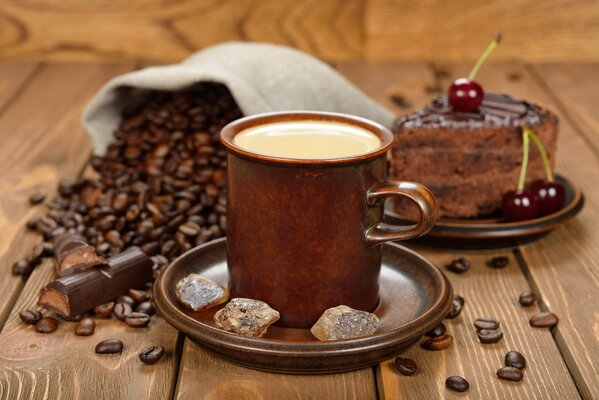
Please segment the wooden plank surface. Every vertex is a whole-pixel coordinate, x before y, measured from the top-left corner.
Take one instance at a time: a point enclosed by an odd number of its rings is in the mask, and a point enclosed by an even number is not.
[[[469,254],[465,256],[473,263],[472,269],[463,275],[447,274],[453,284],[455,292],[464,296],[466,300],[466,306],[462,315],[454,320],[448,320],[446,324],[456,340],[451,348],[441,352],[428,352],[416,346],[406,353],[419,364],[422,371],[412,377],[401,376],[395,370],[391,362],[383,363],[377,371],[377,381],[380,399],[411,399],[417,392],[420,398],[459,398],[463,396],[447,390],[444,385],[445,378],[456,373],[466,377],[471,385],[467,398],[494,399],[547,399],[578,398],[578,393],[550,332],[529,327],[528,320],[538,307],[523,309],[516,300],[520,292],[529,288],[526,278],[515,261],[512,254],[503,252],[512,259],[509,267],[502,270],[492,270],[484,265],[490,254]],[[437,83],[434,70],[425,64],[401,64],[400,63],[340,63],[338,69],[365,91],[380,101],[389,104],[389,96],[394,93],[402,93],[406,101],[411,102],[411,108],[393,108],[399,115],[430,101],[435,94],[427,93],[426,87]],[[490,90],[499,90],[534,99],[542,100],[543,94],[523,68],[513,64],[501,64],[483,67],[480,82]],[[508,350],[517,350],[523,353],[529,362],[524,381],[517,383],[500,381],[495,374],[502,365],[503,357]],[[483,345],[479,343],[472,323],[475,318],[482,316],[495,317],[501,321],[505,337],[500,343],[493,345]],[[422,252],[438,265],[443,265],[462,254],[419,248]],[[463,75],[467,67],[443,65],[435,69],[444,71],[440,76],[447,77],[437,82],[446,87],[450,78]],[[503,81],[510,81],[513,87],[506,87]],[[515,76],[521,76],[517,81],[512,81]],[[363,79],[371,75],[371,80]]]
[[[476,60],[497,31],[503,32],[504,38],[501,47],[493,56],[493,60],[560,61],[593,60],[599,49],[599,8],[594,0],[573,2],[568,0],[534,1],[525,0],[470,2],[436,0],[422,1],[368,0],[366,17],[364,23],[365,36],[364,58],[374,60],[406,60],[417,59],[447,61]]]
[[[555,336],[564,357],[576,381],[583,398],[588,399],[599,398],[599,302],[598,296],[599,275],[599,191],[597,175],[599,168],[597,148],[597,128],[599,124],[599,114],[596,106],[599,102],[599,94],[597,82],[597,66],[575,66],[565,65],[561,67],[556,66],[535,68],[546,81],[546,89],[551,97],[555,97],[564,108],[560,133],[558,169],[585,193],[586,207],[576,221],[557,231],[544,240],[522,249],[522,254],[528,266],[528,271],[543,299],[543,306],[559,315],[561,320]]]
[[[554,0],[546,1],[528,0],[467,2],[435,0],[422,1],[402,0],[247,0],[225,1],[197,0],[131,0],[127,1],[93,0],[12,1],[2,0],[0,4],[0,57],[52,60],[88,61],[145,60],[164,62],[178,61],[193,51],[214,44],[232,40],[249,40],[289,45],[330,61],[366,59],[389,60],[475,60],[497,30],[505,33],[505,46],[492,58],[507,60],[552,61],[599,60],[599,8],[594,0]]]
[[[195,50],[224,41],[235,40],[251,40],[290,45],[327,59],[347,59],[361,55],[363,33],[362,28],[363,0],[297,1],[291,0],[241,1],[181,0],[172,2],[136,0],[126,2],[74,0],[40,3],[0,2],[0,58],[43,58],[47,60],[70,60],[103,61],[130,60],[179,61]]]
[[[181,400],[203,399],[210,400],[226,400],[231,399],[244,400],[291,399],[299,400],[304,399],[351,400],[376,399],[376,390],[373,372],[371,368],[345,373],[321,375],[287,375],[257,371],[233,364],[210,353],[190,340],[186,339],[182,354],[176,399]]]
[[[597,107],[599,88],[599,63],[572,64],[567,65],[561,64],[539,64],[531,68],[532,73],[536,76],[546,90],[573,126],[577,128],[576,131],[587,139],[593,147],[596,155],[599,155],[599,113]]]
[[[0,336],[0,399],[104,399],[169,399],[174,389],[178,359],[176,352],[177,332],[161,318],[154,317],[148,328],[131,328],[122,322],[115,319],[106,320],[96,319],[96,332],[90,337],[79,337],[74,334],[75,323],[60,321],[59,329],[51,334],[38,334],[32,326],[23,324],[18,316],[20,310],[28,308],[35,309],[40,289],[54,277],[53,263],[49,258],[44,264],[33,272],[15,306]],[[139,352],[152,345],[162,345],[166,351],[165,356],[154,366],[144,365],[138,358]],[[99,355],[94,352],[95,345],[104,339],[120,339],[124,344],[123,354],[114,355]]]
[[[40,68],[39,64],[31,62],[5,62],[0,64],[0,115],[6,108],[17,96],[22,89],[31,79],[35,72]]]
[[[29,255],[34,245],[40,241],[40,236],[27,232],[24,228],[25,222],[44,211],[42,206],[30,207],[27,197],[38,191],[47,193],[49,199],[54,195],[56,183],[60,177],[73,177],[78,175],[90,152],[89,142],[79,122],[83,106],[97,89],[109,78],[130,68],[122,65],[86,66],[70,64],[44,66],[0,116],[0,204],[0,282],[0,329],[24,283],[22,278],[11,275],[12,263]],[[35,67],[16,63],[14,80],[15,84],[23,80],[23,74]],[[12,63],[4,62],[4,67],[7,71]],[[6,81],[11,80],[11,75],[6,75]],[[23,85],[12,85],[17,88]]]

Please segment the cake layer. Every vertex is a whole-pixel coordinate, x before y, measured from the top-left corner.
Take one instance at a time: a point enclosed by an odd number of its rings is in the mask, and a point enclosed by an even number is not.
[[[522,160],[522,126],[530,127],[542,141],[553,167],[556,151],[558,120],[550,111],[525,101],[517,101],[506,95],[486,94],[478,113],[461,113],[452,111],[445,98],[439,98],[431,105],[399,119],[394,130],[394,144],[392,150],[391,179],[414,181],[428,186],[435,194],[439,208],[439,216],[443,218],[469,218],[491,214],[500,208],[502,196],[506,191],[515,189],[520,171]],[[531,142],[527,182],[545,178],[545,172],[540,154]],[[400,204],[398,211],[405,213],[411,208]],[[415,216],[415,210],[410,215]]]

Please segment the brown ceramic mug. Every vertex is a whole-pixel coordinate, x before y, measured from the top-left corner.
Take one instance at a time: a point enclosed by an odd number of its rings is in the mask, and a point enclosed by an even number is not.
[[[383,242],[419,237],[429,231],[436,217],[436,206],[432,193],[419,183],[387,181],[387,154],[393,139],[391,132],[379,124],[360,118],[341,114],[306,112],[285,112],[259,115],[243,118],[225,126],[221,132],[221,140],[228,149],[227,164],[227,258],[232,296],[263,300],[281,313],[280,325],[301,328],[311,327],[326,309],[343,304],[359,310],[373,311],[379,302],[379,279]],[[346,124],[365,129],[380,138],[380,146],[373,151],[344,158],[328,159],[303,159],[281,158],[251,152],[235,144],[234,137],[247,129],[268,124],[295,121],[322,121]],[[416,226],[404,227],[382,226],[384,199],[394,196],[408,197],[420,209],[420,219]]]

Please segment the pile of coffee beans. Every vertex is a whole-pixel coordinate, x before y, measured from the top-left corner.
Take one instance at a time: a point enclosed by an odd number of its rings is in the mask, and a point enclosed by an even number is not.
[[[178,92],[150,92],[130,109],[124,110],[122,121],[104,156],[92,158],[91,165],[97,174],[93,177],[74,180],[63,179],[59,184],[57,197],[47,203],[49,210],[45,216],[27,223],[28,227],[41,233],[48,243],[56,235],[69,231],[75,231],[83,235],[101,256],[108,257],[120,252],[129,246],[136,245],[153,258],[158,268],[194,246],[225,235],[226,225],[226,152],[219,139],[219,132],[224,125],[243,115],[225,86],[213,83],[201,83],[190,89]],[[13,268],[13,273],[26,275],[40,262],[42,257],[51,255],[51,245],[46,243],[37,247],[28,259],[18,261]],[[44,195],[37,193],[29,200],[35,204],[44,201]]]

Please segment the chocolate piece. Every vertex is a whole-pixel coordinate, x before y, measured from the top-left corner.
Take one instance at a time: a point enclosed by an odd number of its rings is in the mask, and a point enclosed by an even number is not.
[[[87,269],[99,265],[106,264],[106,259],[97,255],[95,249],[87,243],[81,235],[72,233],[67,233],[57,236],[54,240],[54,250],[57,261],[56,267],[58,276],[63,276]]]
[[[38,304],[52,311],[68,317],[83,313],[111,300],[133,288],[137,288],[152,280],[152,267],[153,263],[150,258],[137,247],[131,247],[121,253],[113,256],[108,260],[108,265],[104,265],[61,277],[47,285],[41,292]]]

